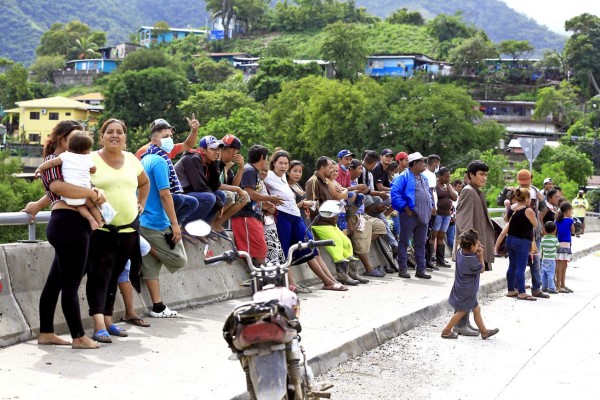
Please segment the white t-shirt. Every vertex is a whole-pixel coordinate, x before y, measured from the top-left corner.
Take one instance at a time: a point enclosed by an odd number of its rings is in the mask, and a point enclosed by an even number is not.
[[[57,156],[63,161],[61,167],[64,181],[71,184],[82,187],[90,188],[91,186],[90,170],[94,165],[91,154],[79,154],[66,151]],[[86,199],[74,199],[63,197],[62,198],[68,205],[81,205],[85,203]]]
[[[428,169],[426,169],[422,174],[427,178],[429,187],[430,189],[436,187],[436,174]]]
[[[265,183],[271,195],[277,195],[285,202],[277,207],[278,210],[294,216],[301,216],[300,210],[296,203],[296,198],[294,193],[289,186],[286,175],[279,177],[273,171],[269,171],[265,181]]]

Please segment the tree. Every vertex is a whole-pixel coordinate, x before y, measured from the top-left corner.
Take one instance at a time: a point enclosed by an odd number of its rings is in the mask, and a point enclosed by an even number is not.
[[[147,49],[143,48],[129,54],[118,67],[118,73],[129,71],[139,71],[150,68],[167,68],[178,72],[181,71],[181,67],[179,63],[159,49],[153,48]]]
[[[323,58],[333,63],[337,79],[349,79],[352,81],[356,80],[358,73],[364,71],[366,62],[366,56],[368,55],[367,38],[366,30],[360,25],[338,22],[326,27],[324,31],[325,36],[321,49],[321,53]]]
[[[147,129],[152,121],[157,118],[164,118],[176,127],[178,131],[187,131],[187,126],[184,116],[177,106],[188,97],[188,83],[184,76],[168,68],[149,68],[141,71],[128,71],[110,76],[105,91],[105,108],[104,117],[123,119],[131,130],[137,127]]]
[[[504,40],[499,43],[498,49],[501,54],[505,54],[510,55],[515,62],[519,59],[525,54],[533,52],[534,49],[531,45],[528,40]]]
[[[437,57],[443,59],[447,58],[449,53],[453,48],[458,46],[462,41],[475,35],[477,31],[477,29],[464,23],[460,12],[458,12],[453,15],[440,14],[427,23],[427,32],[440,43],[438,45]]]
[[[266,12],[269,6],[269,2],[266,0],[206,0],[206,10],[212,12],[213,14],[220,13],[225,31],[225,40],[229,40],[228,32],[228,28],[232,19],[235,15],[237,19],[248,22],[248,28],[250,29],[260,21]]]
[[[407,8],[403,8],[393,12],[390,16],[385,19],[386,22],[394,24],[401,24],[414,25],[421,26],[425,24],[425,20],[418,11],[409,12]]]
[[[567,81],[563,81],[558,89],[551,87],[542,88],[538,92],[533,119],[541,120],[551,115],[554,122],[560,124],[563,129],[567,129],[577,120],[582,116],[578,109],[577,98],[578,93],[577,88],[573,86]]]
[[[556,148],[548,146],[544,146],[533,165],[534,169],[538,170],[542,170],[545,165],[560,164],[566,167],[563,172],[565,176],[577,185],[586,185],[588,177],[593,174],[593,164],[585,153],[581,152],[574,146],[562,145]],[[540,184],[544,178],[548,176],[552,177],[555,184],[558,184],[553,175],[539,175]]]
[[[264,102],[271,96],[280,92],[282,83],[289,80],[297,80],[310,75],[322,76],[323,72],[320,66],[314,62],[306,64],[301,64],[295,63],[290,59],[265,58],[261,60],[261,67],[257,74],[253,75],[248,82],[248,91],[258,101]]]
[[[165,21],[160,21],[154,24],[152,32],[153,38],[157,38],[159,36],[167,33],[170,32],[170,28],[169,24]]]
[[[101,56],[97,51],[99,46],[93,42],[93,35],[89,36],[83,36],[75,40],[75,45],[72,49],[78,53],[78,58],[80,59],[93,58],[97,58]]]
[[[199,129],[199,136],[212,135],[219,138],[227,134],[233,134],[240,139],[245,146],[249,146],[260,143],[272,148],[273,144],[270,139],[266,134],[264,123],[265,116],[261,110],[247,107],[240,107],[231,112],[230,116],[213,119]]]
[[[214,90],[218,84],[226,81],[231,76],[237,74],[241,74],[241,72],[232,66],[227,60],[223,60],[216,62],[208,58],[199,59],[194,66],[194,75],[195,81],[199,83],[204,90]]]
[[[498,56],[498,51],[493,43],[487,37],[484,33],[480,31],[474,36],[465,40],[458,46],[450,50],[448,60],[454,64],[453,69],[455,74],[467,73],[468,74],[478,74],[485,66],[485,59],[494,58]]]
[[[40,43],[36,51],[37,56],[52,55],[60,55],[65,57],[65,59],[70,60],[78,58],[81,53],[81,47],[77,48],[76,40],[85,38],[86,44],[94,43],[99,47],[105,46],[106,40],[106,34],[101,31],[94,31],[86,24],[76,20],[72,20],[66,24],[58,23],[53,24],[49,30],[43,33],[40,39]],[[81,46],[85,48],[90,46]]]
[[[588,82],[588,73],[591,73],[596,79],[600,78],[600,66],[598,62],[597,56],[600,51],[600,18],[594,15],[585,13],[570,19],[565,22],[565,30],[573,33],[566,42],[564,52],[567,64],[571,68],[575,70],[575,80],[583,87],[587,86]],[[598,93],[585,93],[589,97]]]
[[[32,79],[38,82],[45,83],[49,83],[53,82],[53,76],[54,72],[64,67],[65,61],[64,57],[59,55],[53,56],[41,56],[37,57],[35,62],[31,65],[30,70],[32,74]]]
[[[194,112],[201,125],[204,125],[213,119],[225,118],[229,118],[235,110],[244,107],[257,110],[259,106],[252,98],[248,97],[245,93],[220,89],[221,90],[209,91],[202,90],[193,94],[179,105],[179,108],[184,115],[190,115]]]
[[[6,70],[4,74],[0,74],[0,106],[6,109],[14,107],[16,101],[28,100],[32,98],[28,83],[28,71],[21,63],[14,63]]]

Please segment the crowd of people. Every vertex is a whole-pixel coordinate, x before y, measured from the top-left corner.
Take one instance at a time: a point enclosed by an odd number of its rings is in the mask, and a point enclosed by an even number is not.
[[[187,264],[184,240],[193,245],[212,240],[186,232],[186,224],[202,219],[212,226],[214,240],[225,234],[224,227],[229,220],[236,247],[249,253],[255,265],[283,261],[293,243],[314,238],[334,240],[335,246],[324,247],[334,261],[336,273],[332,274],[316,249],[295,252],[292,265],[306,264],[322,283],[322,290],[347,291],[349,286],[369,283],[369,278],[394,274],[410,280],[409,266],[415,269],[415,278],[432,279],[430,272],[452,266],[446,259],[447,246],[456,262],[456,278],[449,302],[457,311],[441,337],[456,338],[458,334],[486,338],[498,331],[485,329],[477,302],[478,274],[492,268],[495,255],[505,236],[510,264],[507,274],[508,296],[528,300],[571,291],[565,284],[566,267],[569,260],[573,209],[557,189],[545,184],[543,192],[531,187],[531,174],[524,169],[516,175],[520,186],[506,191],[507,223],[498,240],[482,189],[486,184],[489,167],[479,159],[468,164],[465,179],[452,181],[439,155],[402,152],[365,150],[360,157],[347,148],[339,151],[336,158],[318,157],[312,174],[302,186],[304,165],[283,149],[276,149],[271,156],[263,145],[250,145],[245,162],[240,139],[230,134],[218,139],[213,136],[198,137],[199,124],[194,115],[186,119],[191,130],[184,143],[173,142],[174,129],[165,119],[156,119],[150,126],[149,142],[134,153],[127,151],[127,127],[122,120],[107,119],[99,129],[99,150],[92,152],[91,135],[75,120],[57,123],[44,149],[45,161],[38,169],[47,194],[36,202],[28,203],[24,210],[33,216],[48,205],[52,210],[47,237],[56,254],[40,299],[40,344],[70,345],[79,349],[99,348],[97,343],[112,343],[112,336],[127,336],[127,331],[114,323],[112,316],[118,288],[126,305],[122,321],[147,328],[150,324],[135,313],[132,290],[140,291],[143,280],[153,303],[147,315],[159,319],[178,315],[161,300],[160,269],[175,273]],[[373,266],[368,256],[373,240],[386,240],[398,262]],[[78,287],[87,273],[86,295],[95,330],[91,338],[85,336],[81,320]],[[72,339],[69,343],[54,333],[53,320],[59,293]],[[346,208],[340,216],[316,218],[320,204],[331,199],[345,202]],[[532,295],[525,293],[524,271],[529,259],[532,272]],[[290,290],[306,293],[312,290],[297,283],[290,268]],[[574,202],[576,213],[588,206],[581,193]],[[529,256],[532,242],[543,251]],[[477,328],[470,325],[469,316],[472,310]],[[558,240],[551,240],[556,231]]]

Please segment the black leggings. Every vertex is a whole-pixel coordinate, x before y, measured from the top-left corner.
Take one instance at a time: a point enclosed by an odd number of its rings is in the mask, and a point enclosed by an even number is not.
[[[112,316],[115,302],[119,276],[123,271],[127,260],[133,258],[132,254],[135,250],[139,253],[138,232],[122,233],[113,233],[97,229],[92,235],[88,260],[86,292],[90,309],[89,315],[101,314]]]
[[[47,229],[47,236],[49,243],[55,248],[55,256],[47,280],[40,297],[40,333],[54,333],[54,316],[59,294],[62,290],[61,301],[62,309],[73,340],[85,335],[81,318],[78,291],[86,266],[91,229],[88,221],[75,210],[59,209],[52,211],[50,220]]]

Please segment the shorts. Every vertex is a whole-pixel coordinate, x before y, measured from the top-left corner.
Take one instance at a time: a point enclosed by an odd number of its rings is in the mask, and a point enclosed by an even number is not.
[[[569,242],[559,242],[559,247],[557,251],[556,260],[559,261],[567,261],[567,262],[571,261],[572,254],[571,247],[571,243]]]
[[[252,258],[265,259],[267,255],[267,244],[265,238],[265,234],[263,222],[253,217],[235,217],[230,220],[236,246],[239,251],[245,251],[249,253]]]
[[[242,203],[250,201],[249,200],[249,198],[245,199],[241,197],[238,193],[230,191],[224,190],[221,191],[226,195],[226,200],[223,207],[227,207],[235,203],[238,204]]]
[[[377,218],[366,215],[362,215],[366,219],[363,231],[359,231],[356,229],[352,230],[351,238],[353,249],[356,254],[366,254],[370,251],[373,235],[386,235],[387,231],[384,222]],[[355,226],[358,216],[354,215],[349,222]]]
[[[172,250],[165,239],[165,233],[173,233],[170,227],[164,230],[156,230],[143,227],[139,227],[139,232],[142,237],[147,240],[158,255],[159,259],[150,254],[148,254],[142,257],[142,279],[147,280],[155,280],[159,278],[161,267],[164,265],[171,274],[186,266],[187,262],[187,256],[183,244],[183,240],[178,241]]]
[[[446,216],[436,215],[435,218],[433,225],[432,230],[438,232],[446,232],[448,228],[450,222],[451,216]]]

